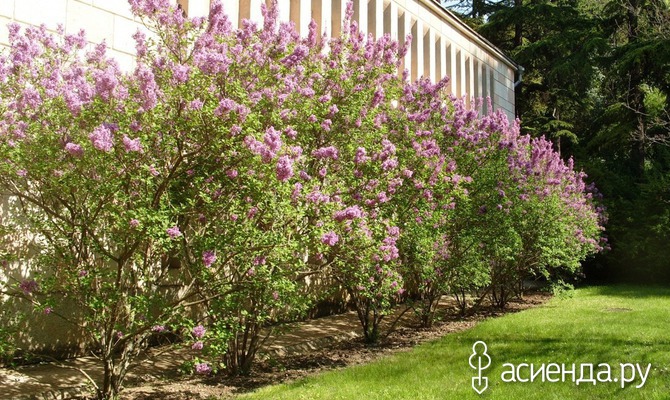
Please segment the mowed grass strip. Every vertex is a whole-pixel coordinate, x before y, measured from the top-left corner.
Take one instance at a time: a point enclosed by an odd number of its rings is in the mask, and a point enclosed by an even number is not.
[[[605,286],[577,289],[571,298],[554,298],[543,306],[485,321],[470,330],[421,345],[408,352],[397,353],[370,364],[328,372],[290,383],[267,387],[240,397],[244,399],[359,399],[363,400],[382,399],[599,399],[670,399],[670,289],[654,287]],[[640,376],[622,388],[620,382],[575,384],[569,374],[566,382],[547,382],[542,382],[540,378],[528,383],[507,383],[502,381],[501,374],[509,369],[503,363],[522,364],[577,364],[576,378],[580,378],[579,363],[594,364],[594,379],[600,363],[612,365],[612,378],[620,378],[620,363],[640,363],[644,371],[650,362],[651,369],[644,387],[636,388],[641,382]],[[473,344],[479,340],[486,341],[492,362],[484,374],[489,380],[489,388],[481,396],[474,392],[470,384],[475,372],[468,364]],[[524,366],[521,370],[521,378],[529,379],[530,369]]]

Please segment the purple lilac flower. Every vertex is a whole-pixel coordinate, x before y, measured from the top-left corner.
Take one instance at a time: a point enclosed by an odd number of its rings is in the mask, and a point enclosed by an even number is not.
[[[317,204],[327,202],[329,201],[329,197],[321,192],[315,191],[308,194],[307,193],[306,199],[311,202]]]
[[[189,109],[194,110],[199,110],[203,108],[204,102],[203,101],[199,99],[195,99],[189,103]]]
[[[143,57],[147,52],[147,45],[145,39],[146,38],[145,34],[138,29],[132,36],[136,43],[136,51],[137,57]]]
[[[260,155],[264,162],[268,162],[276,155],[268,146],[257,140],[251,136],[248,136],[244,138],[244,143],[247,147],[253,154]]]
[[[301,193],[302,187],[303,187],[301,183],[298,182],[294,184],[294,188],[291,195],[291,199],[294,201],[297,201]]]
[[[94,72],[95,85],[97,93],[105,100],[111,99],[114,89],[119,83],[117,76],[117,70],[113,66],[109,66],[104,70],[98,70]]]
[[[366,149],[362,147],[359,147],[356,152],[355,158],[354,161],[356,164],[361,164],[365,162],[370,158],[366,156]]]
[[[71,155],[77,157],[81,157],[83,154],[83,148],[78,144],[70,142],[65,145],[65,150]]]
[[[247,218],[250,219],[255,218],[253,217],[257,214],[258,210],[256,207],[252,207],[247,213]]]
[[[204,346],[204,343],[202,341],[198,341],[194,343],[191,348],[193,349],[191,350],[202,350]]]
[[[36,281],[34,280],[23,280],[19,285],[19,287],[23,292],[26,296],[32,293],[37,290],[38,290],[38,285]]]
[[[339,156],[337,148],[333,146],[327,146],[329,147],[325,147],[317,149],[312,152],[312,155],[318,159],[330,158],[334,160],[337,160]]]
[[[111,130],[107,127],[103,125],[99,125],[89,136],[89,138],[95,148],[101,151],[108,152],[113,148],[113,140]]]
[[[167,328],[163,325],[155,325],[151,328],[152,332],[161,333],[165,331],[166,329]]]
[[[272,153],[276,153],[280,148],[282,144],[281,136],[281,132],[276,130],[274,127],[269,127],[266,131],[264,137],[264,141],[265,145],[269,148]]]
[[[330,231],[321,236],[321,242],[330,246],[334,246],[339,240],[339,236],[334,232]]]
[[[24,109],[34,109],[38,107],[42,102],[41,96],[38,91],[32,88],[26,88],[23,92],[22,98],[21,98],[19,103],[17,104],[19,109],[23,110]]]
[[[277,163],[276,170],[277,175],[277,179],[282,182],[286,181],[291,178],[294,174],[293,167],[293,160],[285,155],[280,157]]]
[[[394,158],[389,158],[382,163],[382,168],[385,172],[386,171],[396,168],[398,165],[398,161]]]
[[[220,116],[225,114],[231,111],[236,109],[237,105],[237,104],[234,100],[227,98],[225,98],[220,101],[217,107],[214,112],[216,116]]]
[[[155,80],[155,77],[152,71],[147,65],[140,63],[137,67],[134,73],[134,76],[140,84],[140,98],[142,102],[141,104],[145,111],[154,108],[158,101],[158,95],[160,94],[160,90]]]
[[[206,330],[203,325],[198,325],[192,329],[192,335],[196,338],[200,339],[201,338],[205,335]]]
[[[204,363],[199,363],[195,365],[195,369],[196,373],[204,375],[210,374],[212,370],[211,366],[208,365],[210,364]]]
[[[372,107],[375,107],[381,103],[384,98],[385,94],[385,93],[382,87],[377,87],[377,88],[374,94],[372,102]]]
[[[141,152],[142,148],[139,138],[131,139],[126,135],[125,134],[122,140],[124,145],[124,147],[126,152]]]
[[[202,258],[204,266],[209,268],[216,261],[217,257],[214,251],[210,250],[208,250],[203,252]]]
[[[292,54],[286,57],[281,60],[282,63],[289,68],[297,64],[309,54],[309,48],[302,44],[296,46]]]
[[[286,128],[285,131],[286,136],[292,139],[295,139],[297,136],[297,131],[290,127],[288,128]]]
[[[330,119],[326,119],[322,122],[321,127],[324,131],[328,132],[331,130],[332,122]]]
[[[363,215],[363,211],[359,206],[355,205],[347,208],[343,210],[335,212],[333,217],[336,221],[341,222],[345,220],[352,220],[357,218],[361,218]]]
[[[178,83],[183,83],[187,81],[189,76],[190,71],[190,67],[185,65],[174,65],[172,69],[173,73],[173,79]]]
[[[172,227],[167,229],[166,231],[170,238],[173,239],[174,239],[182,235],[182,234],[180,231],[178,226],[174,226]]]

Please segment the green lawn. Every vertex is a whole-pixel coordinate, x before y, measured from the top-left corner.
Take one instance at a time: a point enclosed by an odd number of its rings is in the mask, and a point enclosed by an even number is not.
[[[241,398],[248,399],[394,399],[571,399],[670,399],[670,289],[623,286],[583,288],[575,291],[573,298],[553,299],[544,306],[482,322],[473,329],[416,347],[412,351],[389,356],[371,364],[334,371],[291,383],[264,388]],[[529,364],[556,363],[560,364],[605,363],[612,365],[612,379],[620,376],[620,363],[640,363],[643,369],[652,364],[646,383],[641,389],[634,388],[642,382],[639,377],[622,389],[620,383],[575,384],[569,375],[567,382],[504,383],[501,378],[504,363]],[[474,372],[468,362],[475,341],[486,341],[492,362],[484,375],[489,378],[489,389],[478,396],[470,386]],[[521,370],[522,379],[530,377],[528,366]]]

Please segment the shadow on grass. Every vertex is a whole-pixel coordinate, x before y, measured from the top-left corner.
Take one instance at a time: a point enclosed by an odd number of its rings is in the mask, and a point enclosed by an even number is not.
[[[610,338],[579,338],[575,337],[568,339],[549,338],[535,339],[505,339],[503,346],[496,348],[495,339],[491,340],[489,346],[492,357],[498,356],[500,361],[509,362],[522,361],[531,359],[536,360],[543,360],[547,362],[566,363],[578,362],[583,363],[612,362],[637,362],[645,360],[634,360],[622,359],[625,357],[649,354],[650,350],[654,353],[668,353],[670,346],[670,340],[658,341],[651,343],[639,340],[614,339]]]
[[[593,286],[586,287],[586,289],[592,290],[595,295],[599,295],[617,297],[634,298],[645,299],[657,297],[661,297],[666,298],[670,297],[670,288],[658,285],[646,286],[619,284],[621,285]]]
[[[232,377],[222,377],[220,382],[232,388],[231,393],[245,393],[250,392],[262,387],[293,380],[303,378],[318,371],[324,371],[346,367],[348,364],[345,358],[330,355],[323,353],[321,354],[299,355],[284,357],[280,363],[268,362],[259,362],[254,368],[254,372],[252,375]],[[358,341],[351,345],[353,351]],[[345,345],[339,349],[347,351]],[[282,377],[281,371],[285,371]],[[361,341],[360,346],[364,346]]]

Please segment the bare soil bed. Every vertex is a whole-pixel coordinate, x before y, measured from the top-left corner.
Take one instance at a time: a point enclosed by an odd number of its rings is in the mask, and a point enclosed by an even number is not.
[[[405,323],[393,332],[379,344],[372,347],[367,345],[360,339],[344,341],[307,353],[266,359],[257,362],[249,375],[236,377],[219,376],[211,377],[197,377],[180,375],[177,371],[158,377],[149,377],[128,382],[120,398],[124,400],[148,400],[152,399],[173,400],[196,400],[233,398],[237,394],[251,391],[260,387],[295,380],[324,371],[370,362],[394,352],[407,351],[418,344],[439,338],[450,333],[464,331],[485,319],[523,310],[543,304],[550,298],[549,294],[541,292],[527,293],[522,300],[515,300],[503,311],[493,308],[483,308],[476,314],[464,317],[459,316],[454,308],[444,308],[439,322],[429,329],[419,328],[413,322]]]

